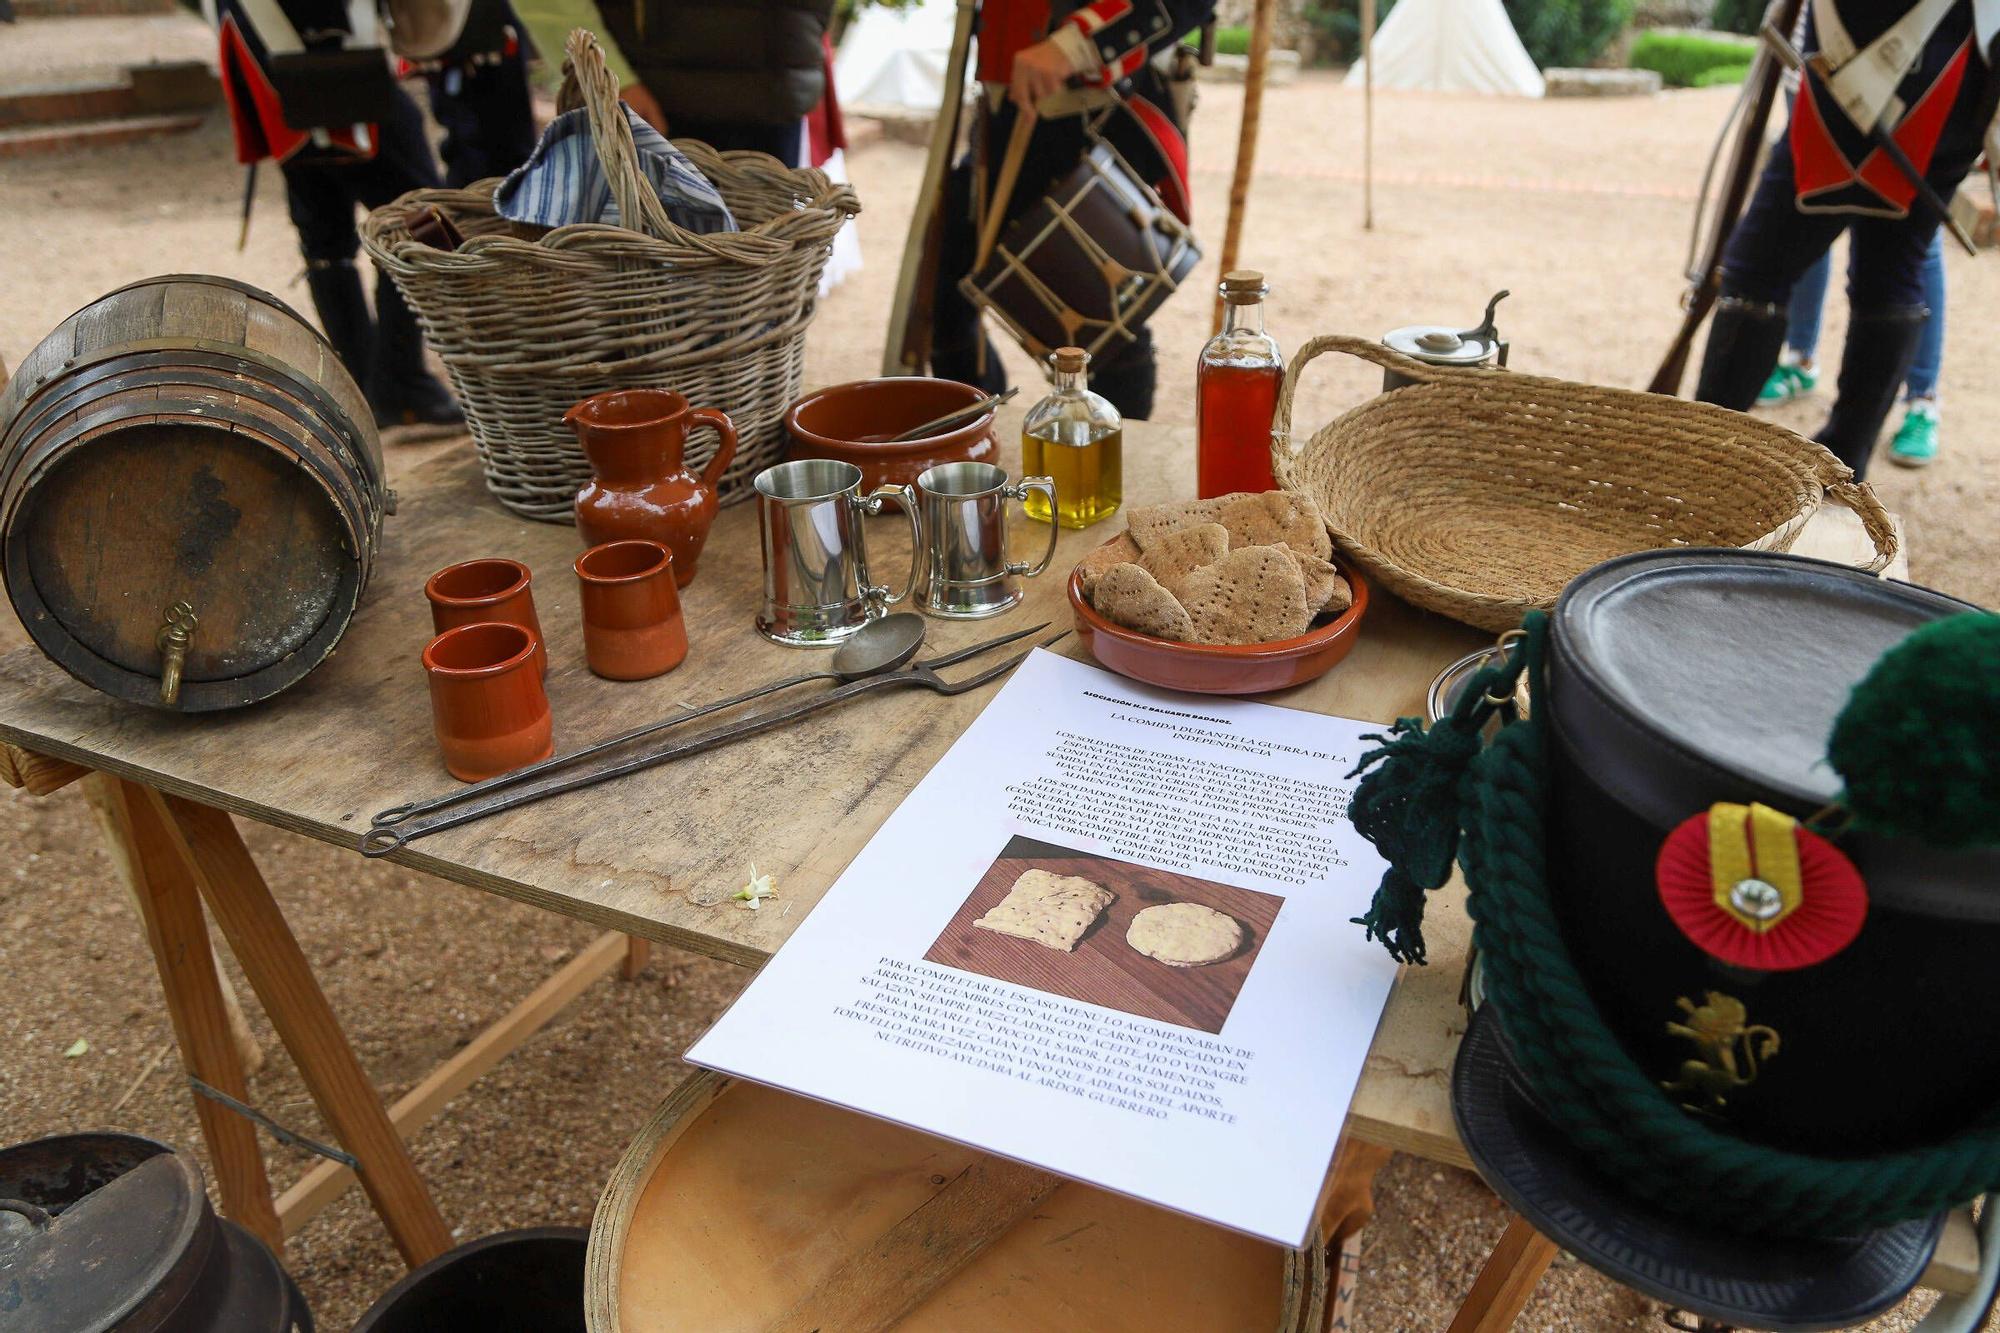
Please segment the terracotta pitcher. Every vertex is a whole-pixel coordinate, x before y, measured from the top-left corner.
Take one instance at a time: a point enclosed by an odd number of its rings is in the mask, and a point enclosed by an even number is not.
[[[599,393],[567,410],[563,420],[575,430],[594,475],[578,493],[574,505],[576,524],[586,545],[594,546],[614,540],[643,539],[658,542],[671,549],[677,587],[688,585],[719,506],[717,484],[737,449],[737,431],[727,415],[715,408],[692,408],[682,394],[666,390],[635,389]],[[717,452],[699,477],[684,465],[684,446],[690,425],[710,425],[721,435]]]

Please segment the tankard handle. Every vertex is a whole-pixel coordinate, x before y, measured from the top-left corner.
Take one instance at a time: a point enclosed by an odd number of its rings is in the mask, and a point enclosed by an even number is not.
[[[865,540],[861,545],[860,578],[862,596],[885,607],[904,601],[914,590],[918,580],[923,549],[920,517],[911,486],[890,484],[881,486],[865,496],[851,496],[851,501],[867,517],[880,515],[884,501],[894,501],[900,507],[909,523],[912,548],[908,574],[903,591],[891,595],[888,586],[871,584],[867,566]]]
[[[1040,561],[1033,563],[1009,561],[1006,566],[1006,574],[1033,577],[1045,571],[1052,562],[1062,529],[1057,519],[1057,500],[1056,487],[1052,478],[1047,476],[1031,476],[1003,488],[1003,496],[1025,503],[1028,495],[1032,490],[1044,493],[1049,508],[1048,539]]]

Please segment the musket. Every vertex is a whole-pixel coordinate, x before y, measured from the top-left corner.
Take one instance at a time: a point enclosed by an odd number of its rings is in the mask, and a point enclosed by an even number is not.
[[[1784,65],[1767,43],[1760,42],[1730,120],[1725,123],[1719,143],[1729,141],[1730,148],[1721,191],[1710,214],[1705,244],[1699,239],[1702,214],[1709,192],[1706,177],[1696,214],[1681,327],[1647,388],[1653,393],[1678,394],[1697,332],[1715,304],[1720,289],[1722,257],[1762,164],[1766,128],[1784,72]],[[1795,25],[1804,0],[1773,0],[1765,14],[1764,27],[1790,33]]]
[[[928,364],[932,331],[932,306],[942,238],[942,217],[946,179],[951,169],[964,101],[965,73],[977,10],[977,0],[958,0],[956,24],[944,81],[938,117],[933,129],[924,177],[911,218],[889,322],[883,360],[883,375],[921,375]]]

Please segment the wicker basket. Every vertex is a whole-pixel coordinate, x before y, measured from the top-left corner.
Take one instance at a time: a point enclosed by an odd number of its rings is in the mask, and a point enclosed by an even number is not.
[[[790,170],[763,153],[718,151],[690,139],[675,144],[713,182],[745,230],[707,236],[674,226],[639,171],[631,133],[595,37],[580,29],[568,41],[571,66],[623,221],[644,229],[588,224],[547,230],[517,225],[495,214],[492,179],[463,190],[416,190],[371,213],[362,231],[368,253],[401,290],[446,365],[464,407],[490,489],[506,507],[536,520],[571,521],[571,499],[591,474],[562,414],[582,398],[614,388],[663,387],[727,412],[738,428],[742,446],[721,484],[724,501],[743,498],[755,473],[779,459],[784,447],[783,412],[801,392],[805,333],[814,315],[818,282],[836,232],[860,208],[854,191],[815,170]],[[410,238],[408,220],[427,204],[449,215],[468,239],[457,251],[441,251]],[[705,431],[689,450],[689,465],[698,469],[712,456],[716,437]]]
[[[1491,369],[1432,367],[1365,338],[1321,337],[1308,342],[1288,369],[1274,426],[1273,462],[1280,485],[1309,493],[1321,507],[1338,546],[1370,576],[1406,601],[1492,632],[1514,628],[1530,608],[1550,609],[1569,580],[1596,563],[1634,551],[1681,545],[1786,551],[1826,498],[1856,512],[1876,550],[1870,572],[1886,567],[1898,550],[1895,528],[1873,493],[1826,449],[1784,428],[1720,408],[1669,397]],[[1347,412],[1295,448],[1291,440],[1292,401],[1305,367],[1328,351],[1341,351],[1395,370],[1419,383],[1382,394]]]

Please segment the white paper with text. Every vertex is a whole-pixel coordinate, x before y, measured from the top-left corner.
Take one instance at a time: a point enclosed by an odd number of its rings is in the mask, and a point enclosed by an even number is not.
[[[1302,1241],[1395,970],[1356,925],[1384,866],[1346,818],[1353,766],[1373,725],[1260,704],[1162,692],[1047,652],[1035,652],[883,826],[784,946],[687,1057],[694,1063],[849,1107],[1289,1245]],[[977,926],[1018,884],[1047,885],[1052,877],[1098,888],[1035,940]],[[1192,902],[1202,930],[1147,955],[1128,942],[1133,918],[1150,907]],[[1080,933],[1077,918],[1108,896]]]

